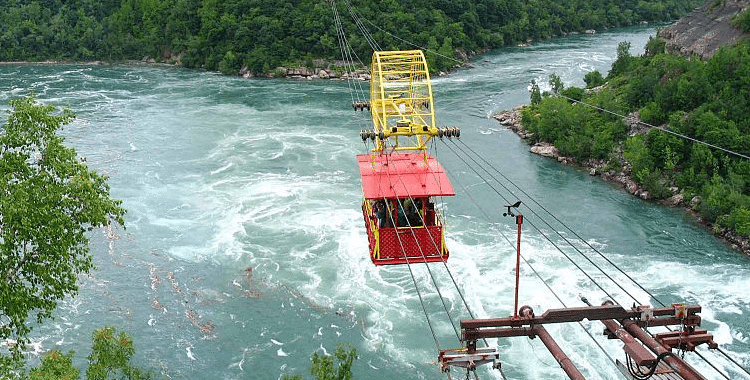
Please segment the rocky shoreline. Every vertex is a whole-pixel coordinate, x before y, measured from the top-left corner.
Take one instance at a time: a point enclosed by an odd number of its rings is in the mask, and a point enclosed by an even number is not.
[[[622,155],[621,150],[617,154],[621,165],[619,170],[607,169],[607,161],[591,159],[581,163],[572,158],[560,155],[556,147],[549,143],[544,142],[533,144],[528,140],[531,135],[524,127],[521,120],[521,111],[523,106],[512,110],[503,111],[493,116],[500,124],[515,132],[518,136],[531,145],[530,152],[557,160],[561,164],[578,167],[588,171],[591,176],[599,176],[605,181],[617,185],[629,193],[644,200],[652,200],[651,194],[635,182],[632,175],[632,169]],[[707,222],[695,211],[695,207],[700,203],[701,198],[696,196],[686,200],[684,194],[679,188],[674,187],[670,188],[672,194],[669,198],[658,200],[658,203],[672,207],[681,207],[692,214],[696,221],[703,225],[733,248],[750,256],[750,238],[742,236],[733,231],[726,229],[716,232],[713,225]],[[627,117],[626,122],[630,128],[630,136],[648,131],[639,121],[637,114],[632,114]]]

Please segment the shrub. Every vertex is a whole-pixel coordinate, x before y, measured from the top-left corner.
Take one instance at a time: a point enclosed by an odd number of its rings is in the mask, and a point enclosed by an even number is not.
[[[605,81],[602,75],[598,70],[594,70],[585,74],[584,79],[585,84],[586,82],[586,88],[591,88],[599,86],[605,83]]]

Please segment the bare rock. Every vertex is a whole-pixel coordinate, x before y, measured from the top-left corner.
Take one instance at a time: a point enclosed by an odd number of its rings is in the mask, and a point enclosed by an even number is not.
[[[733,17],[743,12],[750,4],[750,0],[709,1],[697,8],[690,14],[682,18],[675,23],[659,31],[657,35],[666,41],[667,50],[671,52],[677,52],[683,55],[696,55],[703,59],[709,59],[721,46],[735,43],[748,34],[733,26],[730,22]]]
[[[690,209],[694,209],[701,203],[702,199],[702,198],[698,196],[694,196],[690,201],[688,204],[688,206]]]
[[[536,144],[530,148],[530,152],[546,157],[550,157],[557,158],[559,155],[557,148],[551,144],[546,142],[542,142]]]
[[[681,194],[676,194],[668,198],[662,202],[664,204],[670,206],[676,206],[682,203],[684,199],[684,195],[680,193]]]

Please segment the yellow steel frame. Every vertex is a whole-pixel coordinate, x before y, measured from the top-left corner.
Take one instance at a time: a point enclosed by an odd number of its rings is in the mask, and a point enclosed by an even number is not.
[[[376,145],[373,151],[382,153],[385,148],[386,138],[392,137],[392,146],[394,150],[426,151],[426,143],[439,132],[435,124],[432,90],[428,67],[422,50],[411,50],[409,51],[377,51],[373,53],[371,70],[370,93],[371,112],[374,125],[374,132],[383,139],[376,139]]]
[[[380,249],[379,228],[374,222],[373,218],[368,217],[367,222],[369,226],[370,231],[372,231],[374,238],[374,247],[372,255],[376,260],[380,260]],[[374,214],[374,212],[369,201],[365,200],[364,205],[366,208],[366,214],[369,216]]]

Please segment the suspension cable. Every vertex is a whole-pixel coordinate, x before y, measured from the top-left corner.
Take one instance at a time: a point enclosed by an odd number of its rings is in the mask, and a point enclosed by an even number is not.
[[[554,242],[532,222],[529,220],[529,224],[534,227],[536,231],[540,233],[551,244],[575,266],[595,285],[612,300],[615,302],[617,301],[590,275]],[[510,203],[508,199],[503,195],[491,184],[483,178],[481,174],[460,155],[454,151],[449,144],[449,148],[476,174],[498,195],[503,198],[506,203]],[[471,157],[475,164],[479,164]]]
[[[471,318],[474,319],[476,318],[468,304],[456,281],[445,260],[441,260],[444,266],[446,271],[450,277],[454,286],[458,293]],[[436,158],[437,156],[437,149],[436,145],[433,140],[432,148],[435,153]],[[489,347],[487,340],[483,338],[485,346]],[[445,220],[444,216],[444,209],[442,213],[443,218],[441,219]],[[465,191],[465,193],[470,194],[470,193]]]
[[[459,64],[463,64],[463,62],[452,57],[447,56],[440,53],[431,49],[428,49],[401,38],[379,27],[367,19],[365,19],[368,23],[380,31],[387,34],[392,37],[405,43],[409,45],[428,52],[441,57],[455,62]]]
[[[344,0],[345,3],[355,23],[369,44],[371,49],[375,51],[378,51],[382,50],[378,44],[364,25],[361,21],[359,16],[351,5],[348,0]]]
[[[524,262],[531,270],[534,274],[564,308],[568,307],[562,299],[549,284],[526,258],[521,252],[520,256]],[[578,324],[582,329],[612,363],[616,363],[616,360],[609,355],[609,354],[604,348],[585,326],[579,320]],[[471,193],[466,188],[460,180],[455,181],[461,186],[465,194],[467,194],[472,202],[484,217],[486,221],[491,221],[492,219],[487,213],[484,208],[480,207],[479,203],[470,195]],[[499,234],[503,237],[512,249],[516,248],[514,243],[500,230],[498,230]],[[453,177],[457,179],[459,177]]]
[[[750,156],[745,155],[710,143],[705,142],[683,134],[661,127],[652,125],[639,120],[638,123],[673,135],[687,140],[713,148],[738,157],[750,160]],[[597,110],[611,114],[621,118],[625,118],[625,116],[598,106],[580,101],[561,94],[557,95],[576,103],[577,103],[597,109]]]
[[[588,273],[572,260],[573,259],[564,252],[541,231],[534,224],[530,222],[530,224],[556,248],[577,268],[587,277],[615,303],[619,304],[615,299],[594,280],[592,278]],[[580,254],[585,258],[601,272],[634,300],[636,303],[641,303],[631,295],[617,282],[613,279],[597,265],[588,258],[569,241],[564,237],[558,233],[564,240]],[[717,369],[714,364],[698,352],[696,351],[694,352],[705,362],[716,370],[720,374],[726,377],[726,375]],[[507,199],[504,197],[490,184],[472,167],[472,170],[481,178],[485,181],[485,183],[498,193],[507,203]],[[538,216],[534,210],[529,209],[534,215],[538,217]],[[640,284],[631,279],[635,284],[642,288]],[[654,336],[651,332],[646,329],[646,331],[649,335]],[[672,330],[669,326],[665,326],[667,330],[672,331]],[[512,194],[512,192],[506,187],[502,185],[504,188]],[[494,180],[502,184],[502,183],[493,177]],[[659,301],[655,297],[651,296],[656,300]],[[546,223],[543,219],[539,219]],[[551,227],[547,222],[547,225]],[[514,186],[519,187],[514,184]],[[512,181],[508,180],[512,183]]]
[[[334,19],[337,30],[337,34],[340,48],[345,69],[347,73],[347,81],[352,97],[352,103],[354,103],[353,93],[357,92],[357,101],[363,101],[366,99],[365,92],[360,82],[353,77],[356,70],[354,63],[354,56],[363,68],[365,66],[350,45],[344,31],[340,16],[339,15],[335,0],[331,0],[331,4],[334,15]]]
[[[725,352],[720,348],[715,349],[717,350],[729,360],[742,370],[749,375],[750,375],[750,371],[746,368],[738,363],[735,359],[731,357]]]
[[[406,217],[406,223],[419,251],[423,261],[427,267],[428,273],[441,301],[442,304],[458,340],[460,341],[460,335],[440,289],[431,268],[427,263],[427,258],[417,237],[410,220]],[[404,182],[402,177],[398,174],[397,179],[406,190],[408,199],[414,204],[414,199],[408,191],[408,188]],[[439,247],[432,234],[428,231],[427,235],[432,243],[435,250],[438,251]],[[406,216],[406,210],[405,210],[402,202],[396,201],[396,206],[401,208],[401,213]],[[422,226],[427,226],[427,223],[421,213],[418,213]],[[392,189],[394,186],[389,173],[387,173],[389,184]],[[410,264],[405,251],[402,244],[402,252],[408,264]],[[440,254],[441,261],[445,264],[445,258]],[[383,198],[384,204],[388,204],[388,198]],[[396,235],[400,242],[401,236],[397,233]],[[392,225],[397,228],[396,224],[391,220]],[[457,291],[461,294],[460,290],[457,286]],[[451,276],[453,275],[448,271]]]
[[[396,234],[397,239],[399,243],[403,256],[405,260],[416,291],[427,322],[435,343],[438,350],[440,350],[440,345],[433,327],[426,307],[420,290],[417,283],[416,278],[412,269],[402,241],[400,237]],[[395,229],[396,224],[392,214],[388,213],[391,223]],[[390,183],[390,174],[387,174],[389,181]]]
[[[644,125],[650,128],[656,129],[689,141],[703,145],[726,153],[738,157],[750,160],[750,156],[745,155],[683,134],[673,131],[663,127],[657,126],[638,120],[637,123]],[[634,280],[626,273],[597,250],[586,242],[587,245],[617,269],[642,290],[661,305],[665,307],[665,304]],[[574,103],[578,103],[615,116],[625,120],[626,116],[603,108],[592,104],[583,102],[579,100],[558,93],[557,95]],[[741,365],[720,348],[716,348],[722,355],[748,375],[750,375],[750,370]],[[728,377],[716,367],[706,358],[698,352],[693,351],[702,359],[724,377],[728,379]],[[585,241],[573,231],[565,224],[558,220],[557,221],[574,233],[581,241]],[[671,330],[667,325],[667,330]]]
[[[642,286],[613,262],[594,247],[566,224],[558,218],[521,188],[470,147],[463,142],[463,146],[481,160],[489,167],[494,169],[503,179],[511,184],[523,194],[569,231],[574,234],[577,238],[624,275],[633,283],[663,306],[666,306],[662,302]],[[634,301],[639,304],[643,304],[637,298],[632,295],[620,284],[616,281],[600,267],[589,258],[582,253],[577,247],[561,234],[558,232],[556,233],[583,257],[587,260]],[[534,210],[530,209],[534,215],[540,218],[546,225],[554,230],[551,225],[539,216]],[[502,184],[498,179],[493,177],[494,180]],[[508,190],[512,195],[512,191],[504,186]]]
[[[575,249],[585,258],[600,271],[612,281],[619,287],[635,301],[641,303],[631,295],[618,283],[613,279],[597,265],[590,260],[567,239],[561,235],[560,235],[569,245]],[[554,243],[543,233],[531,223],[537,230],[543,236],[565,256],[574,265],[586,275],[590,279],[615,302],[617,302],[600,286],[579,266],[566,254]],[[613,266],[628,277],[632,282],[640,288],[644,290],[650,296],[655,300],[661,304],[664,305],[659,299],[654,296],[629,276],[621,269],[604,256],[597,250],[588,243],[586,244],[590,247],[609,262]],[[720,374],[724,377],[728,379],[724,373],[722,372],[712,363],[705,357],[696,351],[695,353],[705,362],[714,369]],[[562,224],[572,232],[582,241],[584,241],[582,238],[566,225],[564,223],[560,222]],[[560,221],[547,210],[537,202],[534,199],[534,202],[551,215],[557,220]],[[508,177],[502,176],[510,182],[517,188],[523,192],[518,186],[507,178]],[[485,180],[483,179],[487,185],[497,192],[495,188]],[[472,170],[481,178],[484,178],[475,170],[472,166]],[[733,359],[732,361],[746,372],[748,371],[741,366],[739,366]],[[469,148],[477,157],[481,157],[481,156]],[[671,331],[673,330],[666,325],[667,330]],[[512,193],[508,188],[503,185],[506,190]],[[533,200],[528,194],[524,192],[526,196]],[[646,330],[649,335],[653,335],[650,331]],[[530,209],[534,215],[538,216],[534,211]],[[494,180],[502,184],[502,183],[493,177]],[[485,161],[489,167],[493,166]],[[721,353],[728,357],[724,352]],[[499,174],[499,170],[495,169]],[[505,199],[502,195],[498,193],[504,199]],[[464,160],[465,164],[467,162]],[[477,163],[476,161],[473,162]]]

